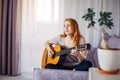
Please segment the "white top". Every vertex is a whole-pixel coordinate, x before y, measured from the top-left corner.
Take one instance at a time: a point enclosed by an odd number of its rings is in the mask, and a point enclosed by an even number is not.
[[[78,58],[70,54],[67,54],[67,56],[64,56],[66,59],[65,59],[63,66],[66,66],[66,67],[73,67],[77,65],[80,63],[80,60],[78,60]],[[60,36],[60,35],[57,36],[50,40],[53,44],[60,44],[62,48],[68,48],[65,46],[65,40],[64,40],[65,38]],[[85,44],[85,39],[83,38],[80,39],[79,45]],[[62,60],[61,63],[62,63]],[[63,57],[63,56],[62,57]]]
[[[98,69],[96,68],[89,68],[89,80],[120,80],[120,70],[118,74],[106,74],[98,72]]]
[[[66,48],[65,44],[64,40],[65,41],[64,39],[66,38],[59,36],[61,35],[57,35],[57,36],[50,40],[53,44],[60,44],[61,46],[65,46]],[[86,42],[84,38],[81,38],[79,44],[80,45],[87,43]]]

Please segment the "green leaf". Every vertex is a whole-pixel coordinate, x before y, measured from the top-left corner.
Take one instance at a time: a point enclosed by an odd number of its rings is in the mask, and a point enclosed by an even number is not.
[[[92,8],[88,8],[87,13],[81,17],[86,21],[90,21],[89,22],[87,27],[89,28],[95,25],[96,22],[94,20],[95,13]]]

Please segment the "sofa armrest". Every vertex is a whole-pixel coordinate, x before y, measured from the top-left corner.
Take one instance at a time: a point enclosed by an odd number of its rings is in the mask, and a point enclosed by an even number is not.
[[[78,71],[66,70],[52,69],[46,69],[34,68],[34,80],[88,80],[88,71]]]

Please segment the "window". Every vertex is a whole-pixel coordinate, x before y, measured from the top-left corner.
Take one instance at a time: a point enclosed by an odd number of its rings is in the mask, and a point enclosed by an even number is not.
[[[36,3],[35,8],[35,19],[36,21],[45,22],[52,22],[50,21],[54,22],[52,21],[58,21],[58,0],[36,0],[36,1],[35,5]]]

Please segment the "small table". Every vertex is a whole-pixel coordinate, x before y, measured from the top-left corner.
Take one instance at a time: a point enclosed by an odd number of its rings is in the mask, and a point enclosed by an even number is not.
[[[118,74],[106,74],[99,72],[97,68],[90,68],[89,71],[89,80],[120,80],[120,70]]]

